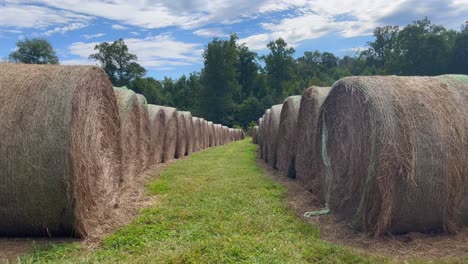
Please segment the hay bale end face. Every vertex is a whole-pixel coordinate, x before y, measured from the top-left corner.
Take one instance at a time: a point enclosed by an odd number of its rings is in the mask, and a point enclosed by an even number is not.
[[[282,107],[281,103],[280,105],[275,105],[271,108],[271,112],[270,112],[267,131],[268,157],[268,162],[273,168],[277,169],[277,157],[278,135],[280,119],[280,118]]]
[[[118,185],[121,175],[121,153],[119,129],[120,125],[117,106],[111,83],[102,69],[91,66],[63,66],[12,64],[0,64],[0,122],[1,126],[0,155],[4,158],[0,159],[0,235],[5,236],[74,236],[83,237],[92,232],[107,217],[117,201]]]
[[[467,95],[468,85],[452,77],[388,77],[355,77],[345,78],[336,82],[322,107],[323,114],[318,123],[322,133],[327,203],[338,219],[352,222],[355,228],[377,235],[389,233],[444,231],[451,233],[459,231],[468,212],[462,207],[468,196],[464,187],[467,181],[468,133],[468,99]]]
[[[192,115],[190,112],[186,111],[179,111],[179,112],[185,120],[186,142],[185,150],[185,154],[186,156],[190,155],[193,151],[194,139],[194,129]]]
[[[165,115],[165,126],[164,137],[163,158],[163,162],[168,162],[172,160],[176,157],[177,143],[179,134],[178,130],[179,124],[179,118],[178,113],[176,109],[171,107],[161,107],[164,111]]]
[[[208,124],[209,141],[209,147],[214,147],[216,145],[215,132],[215,128],[213,122],[209,121]]]
[[[258,131],[259,127],[257,126],[255,126],[252,131],[252,141],[254,144],[258,144]]]
[[[146,98],[140,94],[136,94],[138,102],[139,116],[139,128],[138,132],[139,146],[137,154],[139,161],[140,171],[146,170],[150,165],[149,154],[151,150],[150,141],[150,130],[148,112],[148,106]]]
[[[298,115],[295,154],[295,167],[288,172],[290,177],[295,177],[302,186],[313,193],[320,203],[324,204],[325,200],[324,191],[324,184],[320,175],[322,175],[321,167],[322,161],[321,151],[317,152],[321,143],[321,134],[318,130],[318,123],[320,108],[330,91],[330,87],[310,87],[304,91],[302,96]]]
[[[148,107],[149,124],[150,130],[150,143],[149,141],[150,150],[148,155],[149,157],[149,166],[160,164],[163,160],[163,155],[165,138],[166,122],[166,117],[165,112],[162,106],[155,105],[149,104]]]
[[[265,162],[268,162],[269,160],[269,154],[268,156],[269,150],[269,146],[268,131],[269,123],[270,119],[271,109],[267,109],[264,115],[263,122],[262,137],[261,135],[262,141],[262,145],[261,156]]]
[[[184,157],[186,153],[187,141],[187,130],[186,119],[183,113],[179,112],[177,112],[178,116],[178,121],[177,140],[175,157],[178,158],[182,158]]]
[[[280,117],[280,122],[278,134],[277,165],[278,170],[289,177],[295,178],[295,168],[294,166],[296,142],[297,122],[298,115],[301,98],[301,96],[291,96],[284,101]]]

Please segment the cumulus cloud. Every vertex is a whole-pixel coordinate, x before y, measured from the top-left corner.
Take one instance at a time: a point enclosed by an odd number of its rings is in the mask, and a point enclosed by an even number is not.
[[[129,48],[129,52],[136,54],[138,57],[138,61],[142,66],[150,68],[159,69],[162,67],[179,66],[187,66],[201,63],[202,45],[194,43],[187,43],[175,40],[171,35],[158,35],[156,36],[150,36],[142,39],[136,38],[125,39],[125,42]],[[77,42],[69,45],[69,51],[71,55],[77,56],[80,58],[78,61],[86,60],[90,54],[95,53],[94,48],[100,42],[92,42],[88,43],[82,42]]]
[[[76,23],[72,23],[66,26],[60,27],[56,27],[43,33],[46,36],[50,36],[56,33],[65,34],[66,32],[75,30],[87,27],[87,24],[78,22]]]

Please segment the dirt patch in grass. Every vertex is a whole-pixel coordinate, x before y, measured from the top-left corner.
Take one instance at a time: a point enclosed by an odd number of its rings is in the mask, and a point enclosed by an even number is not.
[[[357,249],[365,253],[369,253],[375,255],[382,255],[394,258],[406,260],[412,259],[437,260],[448,259],[449,261],[460,262],[468,261],[468,230],[466,229],[455,235],[437,234],[407,233],[409,234],[390,236],[379,238],[374,238],[361,233],[356,233],[343,222],[337,222],[332,215],[325,215],[309,218],[304,217],[304,212],[316,211],[324,209],[318,206],[318,199],[314,198],[313,194],[309,192],[301,186],[294,180],[286,177],[272,168],[258,157],[257,162],[265,171],[267,175],[277,182],[288,188],[287,201],[301,219],[318,227],[320,231],[320,237],[324,240],[332,243]]]

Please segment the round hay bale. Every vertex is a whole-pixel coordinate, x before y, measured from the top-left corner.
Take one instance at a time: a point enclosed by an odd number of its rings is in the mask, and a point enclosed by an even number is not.
[[[254,144],[258,144],[258,133],[259,127],[257,126],[255,126],[252,131],[252,141]]]
[[[166,117],[165,112],[162,106],[155,105],[149,104],[148,107],[148,111],[150,131],[150,141],[149,162],[150,166],[160,164],[163,160],[163,155],[165,138],[166,124]]]
[[[268,131],[269,122],[271,110],[271,108],[266,110],[263,121],[264,127],[262,130],[262,143],[261,156],[265,162],[268,162],[269,159],[268,154],[269,143],[267,131]]]
[[[214,136],[215,146],[219,146],[220,144],[220,125],[218,124],[214,124]]]
[[[262,116],[260,119],[259,117],[258,124],[257,138],[258,146],[259,150],[261,150],[262,142],[262,135],[261,137],[262,133],[263,121],[264,120]],[[261,156],[261,153],[260,154]]]
[[[287,97],[284,102],[281,111],[280,124],[278,132],[278,141],[277,160],[277,164],[278,170],[286,175],[291,178],[295,178],[295,168],[294,170],[295,159],[297,123],[297,118],[299,114],[299,107],[301,103],[301,95]]]
[[[192,115],[190,112],[186,111],[180,111],[180,112],[185,119],[186,131],[186,141],[185,154],[186,156],[191,155],[192,151],[193,153],[194,137],[194,129]]]
[[[208,124],[209,141],[209,147],[214,147],[216,143],[215,134],[215,128],[213,122],[209,121]]]
[[[268,163],[275,169],[277,169],[277,143],[280,119],[281,112],[282,108],[281,104],[277,105],[274,105],[271,109],[271,111],[269,117],[267,131],[268,157]]]
[[[150,165],[149,160],[149,154],[151,150],[150,141],[150,131],[148,111],[148,106],[146,98],[140,94],[136,94],[138,102],[139,115],[140,117],[139,119],[140,123],[138,132],[139,146],[137,153],[139,160],[140,171],[143,171],[149,168]]]
[[[176,157],[177,144],[179,133],[178,134],[179,120],[178,113],[176,109],[171,107],[161,107],[164,111],[165,115],[165,124],[164,137],[163,158],[163,162],[168,162],[172,160]]]
[[[201,145],[202,133],[202,129],[200,119],[196,117],[193,117],[192,119],[193,123],[194,139],[193,148],[193,152],[196,152],[200,151],[202,144]]]
[[[467,180],[468,164],[466,160],[468,153],[468,84],[448,76],[436,78],[424,77],[387,77],[355,77],[345,78],[335,83],[323,105],[319,125],[322,136],[325,171],[324,181],[327,205],[336,215],[338,220],[350,221],[356,229],[376,235],[392,233],[442,231],[453,233],[461,228],[463,216],[468,211],[463,211],[463,200],[467,201],[467,192],[463,190]]]
[[[0,225],[0,236],[70,236],[83,237],[94,232],[108,216],[117,203],[118,187],[121,176],[121,149],[119,128],[120,124],[117,106],[111,83],[102,69],[92,66],[62,66],[15,64],[0,64],[0,130]]]
[[[120,129],[121,133],[122,155],[122,179],[121,186],[125,189],[131,186],[136,176],[143,170],[141,156],[140,158],[141,150],[140,140],[141,118],[141,105],[136,93],[124,87],[120,88],[114,87],[115,98],[116,98],[121,125]]]
[[[183,113],[178,111],[177,113],[178,115],[178,121],[177,140],[175,157],[178,158],[182,158],[184,157],[186,153],[187,141],[187,131],[186,118]]]
[[[297,125],[295,155],[295,166],[288,169],[288,176],[296,179],[303,187],[312,192],[319,202],[324,203],[323,182],[320,181],[322,159],[321,161],[321,152],[317,152],[321,143],[321,134],[318,128],[318,123],[320,108],[330,91],[331,87],[309,87],[304,92],[300,104]]]
[[[204,150],[206,147],[206,130],[207,132],[206,126],[206,122],[203,118],[199,118],[200,128],[200,139],[199,137],[200,150]]]

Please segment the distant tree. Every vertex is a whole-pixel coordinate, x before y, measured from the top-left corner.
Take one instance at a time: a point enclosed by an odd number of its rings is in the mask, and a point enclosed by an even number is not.
[[[167,101],[163,94],[162,90],[163,90],[161,83],[157,80],[151,77],[147,77],[145,78],[139,78],[132,81],[128,88],[132,89],[132,90],[145,96],[149,104],[163,105],[167,105]]]
[[[123,39],[119,39],[111,44],[104,42],[95,46],[94,50],[97,50],[98,52],[89,56],[89,58],[99,61],[102,67],[109,77],[114,86],[125,86],[130,84],[134,80],[142,77],[146,74],[146,70],[141,65],[137,63],[137,57],[135,54],[129,53],[128,48]]]
[[[397,39],[399,31],[399,26],[386,26],[384,27],[378,27],[374,29],[373,34],[375,40],[367,43],[370,48],[368,52],[368,58],[367,63],[374,65],[378,67],[385,67],[385,63],[388,61],[388,57],[394,50],[397,44]]]
[[[16,43],[17,49],[10,54],[8,60],[12,62],[17,62],[29,64],[58,64],[59,60],[54,49],[47,39],[41,38],[35,38],[33,39],[28,39],[20,40]]]
[[[254,90],[255,81],[258,76],[259,66],[256,60],[257,56],[255,52],[250,51],[248,47],[244,43],[238,47],[239,57],[239,83],[242,87],[242,91],[241,98],[242,99],[249,97]]]

